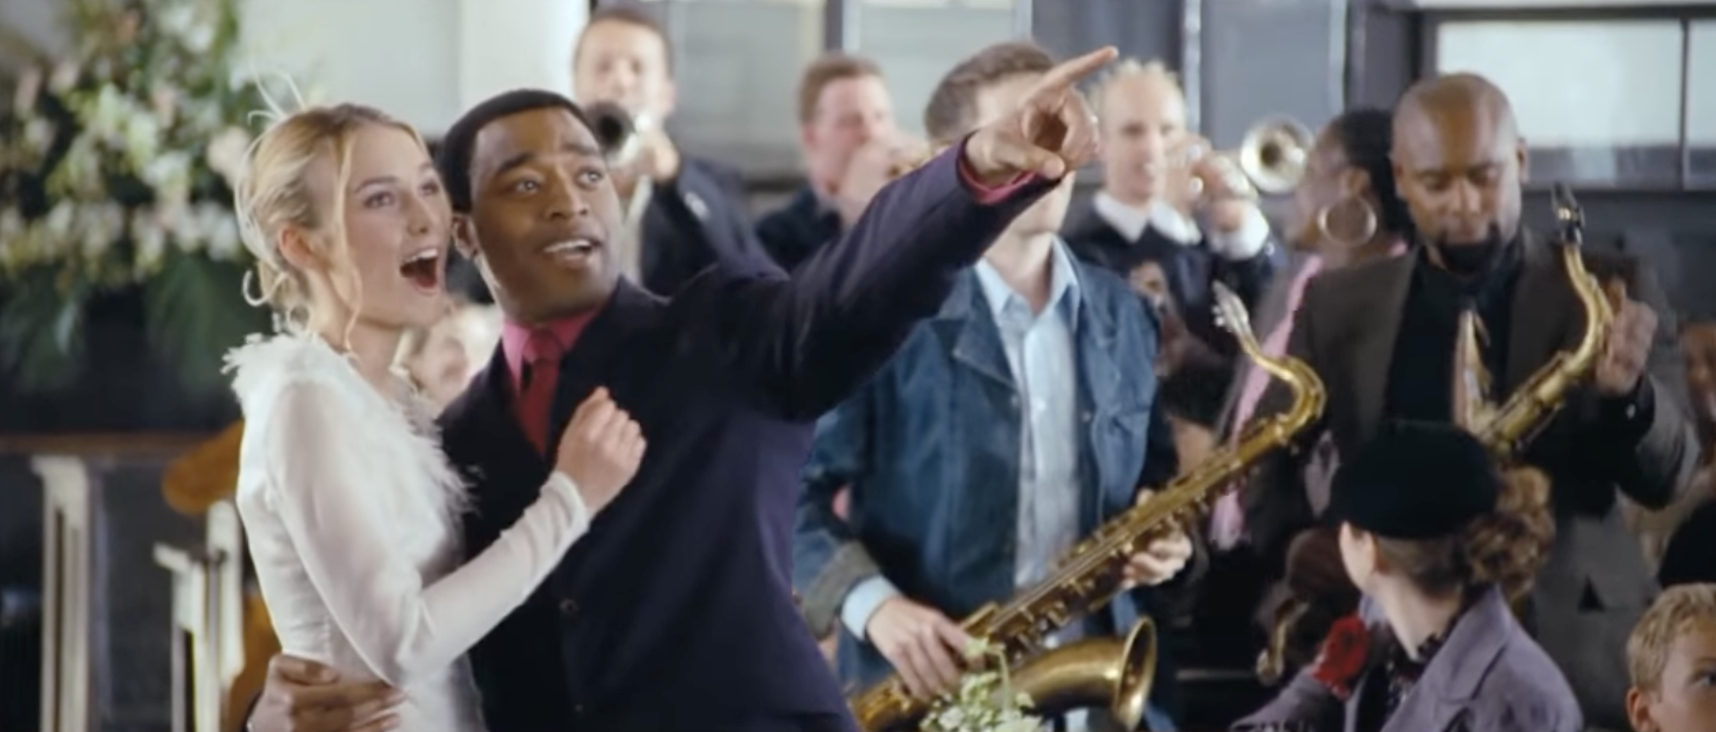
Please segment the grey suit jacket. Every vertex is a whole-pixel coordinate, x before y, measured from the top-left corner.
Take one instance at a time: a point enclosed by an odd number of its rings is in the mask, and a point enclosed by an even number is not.
[[[1541,647],[1517,624],[1499,590],[1491,588],[1457,621],[1442,648],[1437,651],[1419,679],[1385,723],[1380,732],[1577,732],[1584,726],[1581,713],[1567,682]],[[1300,672],[1269,705],[1234,724],[1234,730],[1306,729],[1354,732],[1364,688],[1363,682],[1355,683],[1355,692],[1343,702],[1306,670]],[[1386,622],[1375,604],[1366,599],[1361,610],[1368,626],[1379,629],[1375,637],[1389,639]],[[1383,673],[1379,663],[1365,673]]]
[[[1625,639],[1656,591],[1638,544],[1624,524],[1614,497],[1616,488],[1648,508],[1666,506],[1691,478],[1700,451],[1687,412],[1682,362],[1675,352],[1673,315],[1656,277],[1639,261],[1618,253],[1585,251],[1586,266],[1599,280],[1621,277],[1631,298],[1649,305],[1659,316],[1659,329],[1649,357],[1648,376],[1655,401],[1653,426],[1634,446],[1605,443],[1602,404],[1591,390],[1574,392],[1554,420],[1529,446],[1523,458],[1551,477],[1557,522],[1556,544],[1534,587],[1527,624],[1567,675],[1592,724],[1624,729]],[[1321,376],[1329,395],[1322,420],[1300,437],[1308,444],[1327,431],[1345,455],[1375,432],[1382,417],[1390,363],[1417,256],[1403,256],[1321,274],[1307,284],[1288,349]],[[1498,394],[1510,393],[1561,350],[1571,349],[1583,333],[1584,315],[1554,247],[1528,235],[1514,298],[1506,372],[1498,381]],[[1316,523],[1300,483],[1296,455],[1284,450],[1266,460],[1242,493],[1248,529],[1259,552],[1279,569],[1293,534]],[[1259,415],[1280,412],[1291,400],[1286,388],[1273,382],[1258,407]]]

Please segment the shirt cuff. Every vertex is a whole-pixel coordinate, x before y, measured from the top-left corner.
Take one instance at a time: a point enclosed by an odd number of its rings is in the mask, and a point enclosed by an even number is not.
[[[1602,422],[1608,426],[1616,440],[1630,449],[1648,433],[1654,421],[1655,401],[1651,378],[1647,375],[1641,375],[1632,393],[1602,401]]]
[[[885,600],[902,595],[885,577],[875,576],[860,582],[848,593],[841,607],[840,615],[842,624],[856,637],[861,641],[867,640],[865,630],[871,617]]]
[[[1212,230],[1207,233],[1208,244],[1211,250],[1231,261],[1241,261],[1250,259],[1264,253],[1269,238],[1270,228],[1268,220],[1257,207],[1253,206],[1247,208],[1240,227],[1230,232],[1221,232]]]
[[[965,160],[964,149],[966,142],[962,142],[957,149],[957,166],[960,180],[980,205],[992,205],[1000,202],[1032,180],[1035,174],[1022,173],[1003,185],[996,187],[984,184]]]

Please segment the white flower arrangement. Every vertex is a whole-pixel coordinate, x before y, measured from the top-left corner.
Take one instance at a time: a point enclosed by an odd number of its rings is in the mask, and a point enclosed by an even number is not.
[[[922,727],[922,732],[1042,732],[1046,727],[1043,719],[1024,712],[1034,705],[1029,695],[1012,690],[1007,660],[1000,648],[982,639],[973,639],[971,646],[966,649],[967,658],[988,660],[985,667],[966,673],[956,690],[945,693],[934,701]]]
[[[65,0],[69,14],[68,36],[80,45],[67,59],[45,59],[19,76],[13,107],[0,115],[0,372],[16,379],[25,391],[49,391],[75,384],[86,307],[94,298],[141,290],[151,347],[185,376],[189,391],[213,394],[225,389],[217,371],[220,353],[266,323],[266,315],[244,305],[238,284],[248,260],[231,206],[231,185],[251,140],[249,115],[270,108],[260,79],[239,70],[239,0]],[[52,337],[40,336],[52,323]]]

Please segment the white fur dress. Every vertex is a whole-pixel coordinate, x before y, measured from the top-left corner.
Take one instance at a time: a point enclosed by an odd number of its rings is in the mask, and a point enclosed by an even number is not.
[[[255,338],[226,357],[246,422],[242,441],[237,501],[261,588],[284,653],[321,662],[339,671],[343,680],[380,679],[407,693],[399,729],[411,731],[481,732],[480,704],[463,654],[527,598],[589,524],[590,514],[571,481],[557,471],[542,488],[540,498],[493,545],[464,565],[458,523],[465,488],[442,454],[426,402],[395,404],[365,382],[351,363],[316,336],[285,335]]]

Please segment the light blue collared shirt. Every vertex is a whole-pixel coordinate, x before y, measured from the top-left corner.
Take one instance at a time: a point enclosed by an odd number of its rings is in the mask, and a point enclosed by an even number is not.
[[[986,260],[975,264],[975,274],[996,323],[1014,381],[1021,415],[1020,470],[1015,585],[1021,588],[1046,578],[1056,562],[1078,539],[1079,455],[1078,388],[1075,327],[1082,298],[1075,265],[1064,243],[1057,240],[1052,250],[1049,297],[1041,311],[1033,312],[1027,299],[1014,290]],[[886,600],[901,593],[885,578],[876,576],[859,583],[848,594],[841,607],[841,623],[861,640],[870,615]]]

